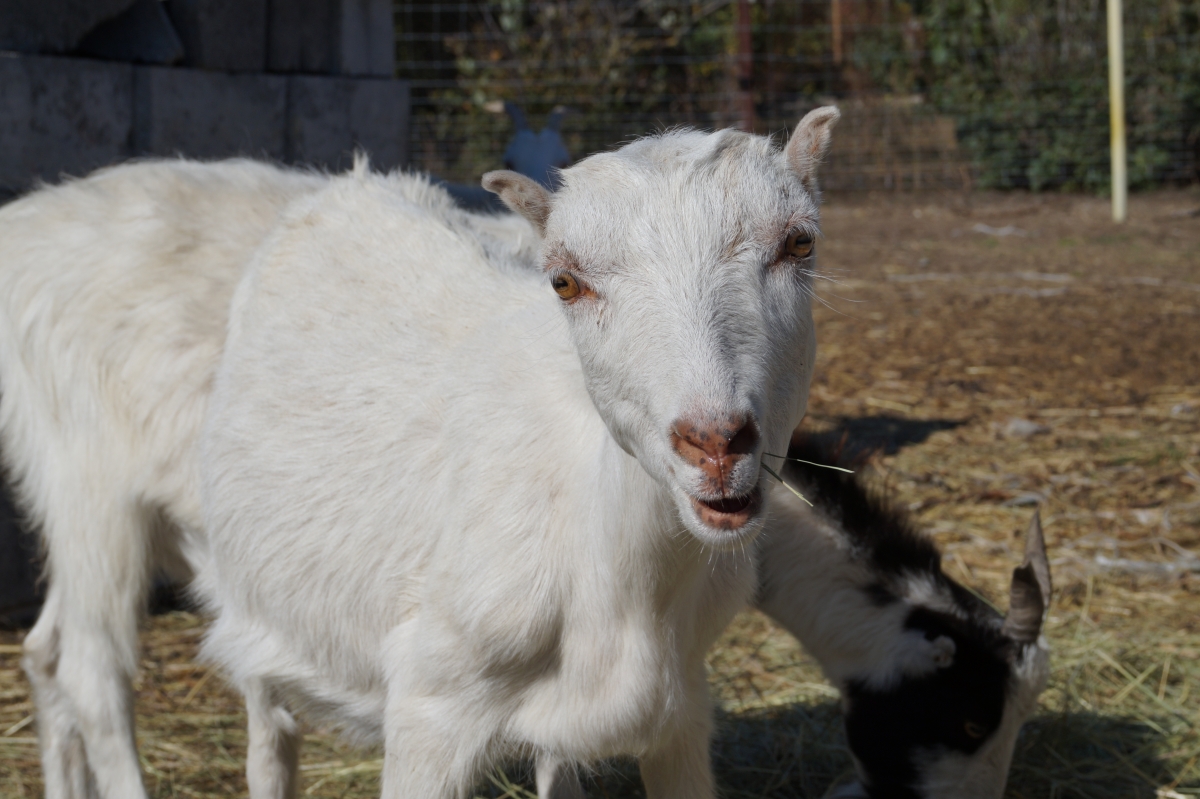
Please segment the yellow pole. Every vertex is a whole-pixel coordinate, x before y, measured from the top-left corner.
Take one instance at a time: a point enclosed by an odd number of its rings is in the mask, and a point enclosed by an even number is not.
[[[1127,210],[1127,167],[1124,97],[1124,73],[1122,11],[1122,0],[1107,0],[1107,18],[1109,61],[1110,125],[1111,133],[1111,183],[1113,218],[1115,222],[1125,222]]]

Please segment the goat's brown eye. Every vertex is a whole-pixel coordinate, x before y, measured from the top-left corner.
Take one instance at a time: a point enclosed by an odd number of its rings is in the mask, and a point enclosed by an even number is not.
[[[795,258],[805,258],[812,254],[814,247],[813,239],[806,233],[798,231],[788,235],[785,245],[786,254],[790,257]]]
[[[964,725],[964,731],[969,738],[976,739],[982,739],[986,734],[986,729],[981,725],[967,720]]]
[[[551,278],[551,284],[556,293],[565,300],[575,299],[582,291],[577,279],[572,274],[564,272],[556,275]]]

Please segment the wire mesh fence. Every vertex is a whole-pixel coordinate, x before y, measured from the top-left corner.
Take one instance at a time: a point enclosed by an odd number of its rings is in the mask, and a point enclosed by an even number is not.
[[[1102,0],[549,0],[401,0],[396,5],[398,73],[413,82],[413,165],[448,179],[474,182],[481,172],[500,167],[513,122],[495,110],[503,99],[524,106],[535,128],[554,107],[566,106],[563,135],[576,158],[676,124],[708,128],[738,125],[762,133],[784,133],[811,107],[835,100],[845,114],[826,172],[826,185],[854,189],[902,189],[986,187],[1107,191],[1109,181],[1105,17]],[[1200,180],[1200,0],[1133,0],[1125,10],[1130,185],[1134,188]]]

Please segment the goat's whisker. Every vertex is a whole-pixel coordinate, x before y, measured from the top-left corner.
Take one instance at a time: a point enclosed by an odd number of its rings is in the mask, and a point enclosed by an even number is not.
[[[790,457],[764,452],[763,455],[780,458],[784,460],[799,462],[814,466],[838,471],[850,474],[854,474],[853,470],[848,469],[831,465],[818,463],[802,459]]]
[[[783,478],[772,469],[764,463],[760,464],[768,474],[774,477],[785,487],[800,499],[811,507],[815,507],[811,501],[809,500],[795,488],[782,479]]]

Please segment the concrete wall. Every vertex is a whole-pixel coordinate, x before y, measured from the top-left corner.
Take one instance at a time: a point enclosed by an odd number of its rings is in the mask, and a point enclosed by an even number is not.
[[[347,167],[354,148],[366,149],[378,169],[390,169],[407,165],[409,96],[407,82],[391,79],[216,72],[183,68],[134,65],[85,59],[0,53],[0,191],[9,194],[24,191],[38,180],[54,181],[63,175],[83,176],[94,169],[132,157],[145,155],[214,158],[242,155],[335,169]]]
[[[286,161],[314,164],[330,170],[344,170],[351,165],[353,148],[358,147],[369,153],[374,169],[388,170],[409,164],[408,139],[410,103],[408,84],[403,81],[315,76],[290,76],[288,86]]]
[[[24,189],[38,179],[53,180],[61,173],[79,175],[130,156],[129,144],[132,131],[133,65],[47,57],[34,57],[0,53],[0,188],[9,192]]]
[[[82,53],[145,63],[177,63],[194,68],[230,72],[274,72],[358,76],[391,77],[394,72],[394,29],[391,0],[149,0],[4,0],[0,9],[0,51],[40,54],[78,55]],[[163,51],[159,39],[165,35],[182,48],[182,52]],[[105,42],[99,53],[88,38],[101,31]],[[165,32],[155,18],[165,10]],[[129,40],[119,49],[111,46],[123,36]]]
[[[99,24],[120,14],[132,6],[135,0],[5,0],[0,10],[0,50],[30,53],[58,53],[72,51],[86,35]]]
[[[370,76],[392,76],[395,65],[392,8],[390,0],[271,0],[268,6],[267,71],[335,75]]]

